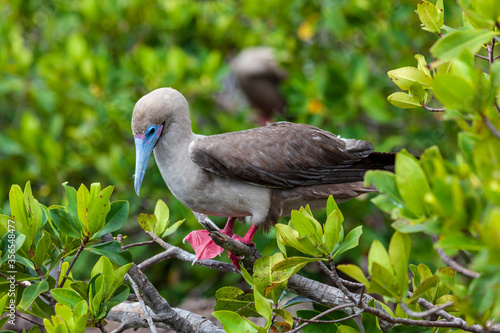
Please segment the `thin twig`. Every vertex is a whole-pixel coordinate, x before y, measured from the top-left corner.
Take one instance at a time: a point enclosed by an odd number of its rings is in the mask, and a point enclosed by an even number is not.
[[[42,273],[39,267],[31,260],[32,263],[37,274],[40,278],[41,281],[45,281],[45,278]],[[35,255],[32,249],[30,247],[29,252],[30,256],[32,259]]]
[[[214,260],[207,259],[201,260],[197,260],[195,255],[184,250],[178,247],[172,245],[164,241],[153,233],[146,230],[146,234],[151,237],[153,241],[157,243],[167,251],[165,251],[145,260],[137,266],[142,270],[144,270],[150,267],[156,263],[164,260],[170,258],[175,258],[195,264],[225,272],[239,273],[234,266],[235,265]]]
[[[432,308],[426,311],[419,312],[411,310],[404,302],[399,303],[400,306],[403,311],[411,317],[420,318],[427,317],[431,315],[435,314],[441,310],[453,305],[455,303],[452,301],[447,303],[446,303],[439,306],[435,306]]]
[[[4,274],[0,272],[0,276],[5,278],[5,279],[14,281],[14,283],[22,287],[26,288],[27,286],[21,282],[15,279],[13,279]]]
[[[404,318],[397,318],[393,317],[386,312],[376,308],[373,308],[364,303],[360,303],[360,309],[372,314],[385,321],[395,324],[402,324],[408,326],[413,326],[411,325],[426,327],[440,327],[459,328],[466,331],[477,333],[484,333],[485,329],[479,325],[475,325],[469,326],[465,321],[458,318],[452,321],[442,320],[435,321],[429,320],[419,320]],[[359,304],[355,294],[351,293],[345,286],[343,286],[337,273],[334,265],[333,260],[329,260],[332,268],[330,271],[323,262],[319,262],[320,266],[324,271],[329,273],[334,282],[338,284],[339,289],[354,303]],[[491,328],[491,327],[488,332],[500,332],[500,327]]]
[[[430,107],[423,103],[422,106],[425,110],[432,112],[444,112],[445,110],[445,108],[434,108]]]
[[[84,249],[89,240],[89,236],[85,236],[83,240],[68,268],[60,284],[59,283],[59,287],[63,287],[66,280],[71,270],[79,256]]]
[[[156,327],[154,324],[148,309],[145,304],[143,299],[140,293],[140,291],[137,285],[130,275],[126,273],[126,277],[129,281],[143,310],[144,314],[145,317],[148,323],[150,329],[152,333],[157,333]]]
[[[497,111],[500,116],[500,109],[496,99],[496,95],[495,98],[494,103],[494,107]],[[498,57],[500,57],[499,55]]]
[[[99,328],[102,333],[107,333],[107,330],[105,329],[102,321],[100,321],[96,323],[96,327]]]
[[[500,133],[490,121],[488,117],[485,114],[481,113],[480,114],[483,121],[487,127],[496,138],[500,139]]]
[[[474,56],[481,59],[488,60],[489,60],[489,58],[485,56],[477,54],[474,55]]]
[[[18,311],[16,311],[16,316],[17,316],[23,319],[40,327],[44,327],[43,323],[40,323],[35,320],[30,318],[23,315]]]
[[[156,242],[152,240],[151,241],[147,241],[136,243],[131,244],[122,246],[122,250],[125,250],[132,247],[141,246],[146,245],[153,244]]]
[[[456,271],[468,277],[473,278],[477,278],[481,275],[480,274],[474,271],[468,269],[462,266],[455,261],[447,255],[446,254],[443,249],[434,247],[439,255],[445,264],[446,264]],[[438,240],[438,236],[433,236],[432,239],[434,243],[434,245],[436,244]]]
[[[65,258],[63,256],[60,261],[59,266],[56,277],[55,281],[56,281],[55,283],[57,284],[60,278],[60,275],[62,270],[62,266]]]
[[[317,320],[317,318],[319,318],[327,314],[328,311],[328,313],[332,312],[333,309],[329,309],[329,310],[322,313],[316,316],[311,319],[306,319],[300,318],[293,316],[294,319],[300,322],[305,322],[305,323],[301,325],[290,331],[288,332],[290,333],[294,333],[298,332],[303,328],[308,325],[313,323],[320,324],[329,324],[341,322],[357,317],[361,315],[361,312],[342,318],[335,320],[331,320],[327,321],[323,320]]]
[[[494,60],[493,54],[495,39],[493,39],[492,43],[488,43],[486,44],[488,56],[488,61],[491,66]]]

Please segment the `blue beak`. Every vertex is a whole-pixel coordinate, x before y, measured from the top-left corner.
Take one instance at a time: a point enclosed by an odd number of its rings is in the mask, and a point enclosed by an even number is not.
[[[135,174],[134,187],[137,195],[139,195],[146,169],[149,158],[160,136],[163,125],[154,125],[149,127],[147,131],[143,134],[138,135],[134,135],[134,138],[136,150],[136,159]]]

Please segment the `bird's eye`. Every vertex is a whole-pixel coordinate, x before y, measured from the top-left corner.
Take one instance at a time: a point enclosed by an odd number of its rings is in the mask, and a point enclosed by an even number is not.
[[[155,131],[156,130],[155,127],[152,126],[148,129],[146,134],[149,136],[151,136]]]

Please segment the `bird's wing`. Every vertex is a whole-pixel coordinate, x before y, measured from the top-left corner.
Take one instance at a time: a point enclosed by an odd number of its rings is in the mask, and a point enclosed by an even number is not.
[[[202,168],[220,175],[263,186],[270,187],[286,188],[298,186],[339,183],[362,180],[367,167],[356,168],[356,163],[373,153],[373,147],[369,142],[351,139],[341,139],[333,134],[309,125],[284,122],[278,122],[267,126],[244,131],[228,133],[199,138],[192,142],[189,148],[191,159]]]

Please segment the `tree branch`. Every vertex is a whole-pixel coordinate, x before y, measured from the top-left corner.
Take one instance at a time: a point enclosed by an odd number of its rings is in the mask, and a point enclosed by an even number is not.
[[[433,112],[444,112],[445,110],[445,108],[434,108],[430,107],[425,104],[422,104],[422,108],[423,108],[428,111]]]
[[[477,278],[481,275],[480,274],[474,271],[468,269],[462,266],[448,256],[446,254],[443,249],[434,247],[439,255],[445,264],[446,264],[456,271],[468,277],[473,278]],[[432,239],[434,243],[435,246],[439,238],[437,236],[432,236]]]
[[[129,281],[134,291],[135,295],[139,301],[139,302],[144,313],[144,317],[145,317],[150,329],[152,333],[156,333],[157,331],[150,314],[148,309],[145,304],[140,293],[140,291],[137,285],[133,279],[131,278],[129,274],[126,274],[126,277]]]
[[[17,316],[23,319],[40,327],[40,328],[44,327],[43,323],[40,323],[28,317],[23,315],[18,311],[16,311],[16,316]]]
[[[475,57],[486,60],[489,60],[489,58],[485,56],[477,54],[474,54]]]
[[[330,324],[345,321],[361,315],[361,313],[359,312],[349,316],[335,320],[317,320],[320,318],[332,312],[340,310],[346,308],[350,307],[354,307],[356,305],[353,303],[345,303],[347,304],[340,305],[336,307],[329,309],[318,315],[310,319],[305,319],[296,317],[292,317],[299,322],[305,322],[305,323],[288,332],[293,333],[299,332],[303,328],[308,325],[312,323],[325,324]]]
[[[147,235],[152,238],[153,241],[157,243],[167,251],[165,251],[150,258],[138,265],[141,270],[144,270],[150,267],[156,263],[165,260],[169,258],[175,258],[195,264],[225,272],[239,273],[232,264],[207,259],[196,261],[196,256],[178,247],[172,245],[164,241],[153,233],[146,230]]]
[[[430,320],[419,320],[404,318],[397,318],[390,316],[387,312],[374,308],[369,307],[365,302],[361,302],[358,307],[364,311],[370,313],[387,322],[395,324],[402,324],[408,326],[437,327],[442,327],[459,328],[465,331],[477,333],[483,333],[487,331],[481,325],[475,325],[469,326],[464,320],[457,318],[449,321],[445,320],[432,321]],[[336,284],[338,284],[339,289],[353,302],[357,304],[356,295],[352,293],[344,286],[343,286],[334,266],[333,260],[330,260],[330,265],[333,270],[329,270],[323,262],[319,262],[322,269],[329,274]],[[496,325],[487,329],[488,333],[495,332],[500,332],[500,325]],[[439,309],[436,313],[445,310]],[[387,329],[381,328],[385,331]]]
[[[480,114],[480,115],[483,121],[487,127],[496,138],[500,139],[500,133],[490,121],[488,117],[485,114],[481,113]],[[496,106],[497,108],[499,107],[497,106]],[[496,100],[495,103],[496,105]]]
[[[446,303],[439,306],[435,306],[432,308],[426,311],[421,312],[417,312],[412,310],[403,302],[399,303],[400,306],[406,314],[408,314],[410,317],[421,318],[427,317],[436,313],[443,309],[453,305],[453,301]]]
[[[155,314],[161,314],[165,317],[165,322],[174,330],[178,332],[195,333],[196,329],[193,325],[184,318],[179,316],[177,312],[175,312],[169,304],[159,293],[154,286],[136,265],[134,263],[128,271],[128,275],[132,277],[143,294],[145,303],[152,309]],[[109,241],[114,240],[110,233],[101,237],[105,241]]]
[[[89,237],[87,236],[86,235],[82,241],[82,242],[68,268],[59,286],[60,287],[64,286],[64,284],[73,266],[81,253],[84,249],[89,240]]]
[[[135,243],[122,246],[122,250],[125,250],[129,248],[134,247],[146,245],[152,244],[156,243],[152,240],[151,241],[147,241]]]

